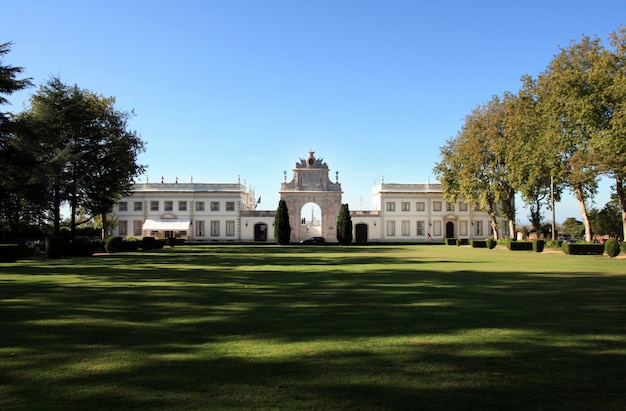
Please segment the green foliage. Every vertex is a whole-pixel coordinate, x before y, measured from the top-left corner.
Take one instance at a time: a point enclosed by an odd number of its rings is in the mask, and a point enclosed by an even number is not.
[[[543,252],[545,243],[545,241],[541,239],[535,239],[537,240],[532,240],[532,249],[536,252]]]
[[[110,237],[106,239],[105,244],[105,251],[108,253],[116,253],[122,250],[123,237]]]
[[[568,218],[562,223],[561,228],[562,231],[565,236],[571,238],[580,238],[584,236],[585,230],[583,223],[579,221],[574,218]]]
[[[487,241],[488,240],[471,240],[471,242],[470,243],[472,248],[488,248]],[[492,239],[490,239],[493,241],[496,241]]]
[[[141,247],[144,251],[150,250],[154,249],[156,245],[156,241],[155,237],[147,236],[142,238]]]
[[[613,258],[619,255],[621,250],[620,249],[620,245],[618,241],[614,238],[610,238],[605,241],[604,248],[605,253],[610,257]]]
[[[287,206],[286,201],[281,199],[279,202],[279,205],[275,215],[274,234],[276,243],[281,244],[287,244],[290,242],[291,230],[289,219],[289,214]]]
[[[494,249],[497,243],[497,241],[496,240],[492,238],[488,238],[487,240],[486,238],[486,244],[488,249]]]
[[[533,242],[531,241],[508,241],[507,244],[507,248],[512,251],[530,251],[534,249],[533,246]]]
[[[18,260],[20,252],[19,245],[15,244],[0,244],[0,263],[7,262],[14,262]]]
[[[139,241],[134,237],[126,237],[128,238],[124,238],[120,244],[120,248],[119,251],[137,251],[139,246]]]
[[[49,259],[57,259],[62,257],[63,253],[63,241],[62,237],[58,236],[51,236],[46,238],[46,243],[45,248]]]
[[[352,242],[353,236],[352,230],[353,226],[352,221],[350,216],[348,204],[342,204],[341,209],[337,218],[336,226],[337,228],[337,239],[340,245],[348,245]]]
[[[602,210],[591,210],[590,215],[592,230],[595,235],[607,235],[611,237],[618,237],[622,235],[623,231],[623,224],[619,202],[617,195],[613,194],[610,201],[606,203]]]
[[[92,242],[75,242],[71,243],[67,243],[63,244],[63,256],[68,257],[75,257],[92,256],[96,250],[97,244]]]
[[[450,245],[448,246],[457,245],[458,240],[455,238],[445,238],[444,241],[445,245]]]
[[[604,244],[584,243],[580,243],[574,244],[568,243],[564,243],[562,246],[563,251],[567,254],[572,255],[604,255]]]

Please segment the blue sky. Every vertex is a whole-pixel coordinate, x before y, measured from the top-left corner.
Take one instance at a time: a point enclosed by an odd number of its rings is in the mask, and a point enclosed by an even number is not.
[[[234,182],[239,176],[262,197],[260,209],[276,209],[284,170],[290,181],[293,165],[312,149],[329,164],[333,181],[336,170],[350,209],[370,209],[372,185],[381,181],[401,183],[435,181],[432,170],[439,157],[439,148],[459,131],[465,117],[473,108],[506,91],[518,91],[522,74],[536,75],[544,69],[560,47],[587,35],[603,38],[626,22],[626,4],[622,1],[450,1],[297,1],[251,0],[197,1],[7,1],[3,3],[0,42],[14,42],[3,63],[26,68],[25,72],[38,86],[54,75],[66,82],[117,99],[117,108],[136,112],[130,125],[148,144],[139,161],[149,167],[141,181],[173,181]],[[580,215],[577,204],[569,196],[557,206],[557,222]],[[21,111],[35,88],[10,96],[11,106],[2,110]],[[595,207],[601,208],[610,198],[609,182],[603,182]],[[527,223],[526,211],[519,208],[518,221]]]

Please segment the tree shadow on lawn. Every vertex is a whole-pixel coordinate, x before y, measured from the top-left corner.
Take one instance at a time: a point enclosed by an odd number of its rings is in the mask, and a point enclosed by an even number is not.
[[[306,269],[296,274],[273,270],[246,271],[233,269],[232,257],[225,256],[211,272],[197,268],[206,264],[205,256],[187,256],[164,265],[164,269],[134,269],[145,256],[120,258],[119,266],[83,258],[21,269],[34,277],[24,281],[0,281],[1,330],[0,349],[0,406],[4,409],[30,408],[99,409],[124,408],[281,408],[281,403],[300,408],[426,409],[519,408],[614,408],[626,399],[621,386],[626,377],[626,277],[575,273],[560,276],[538,273],[416,270],[416,263],[389,258],[380,269],[380,257],[353,257],[377,268],[354,273],[330,264],[321,272],[304,257]],[[62,278],[46,279],[45,272]]]

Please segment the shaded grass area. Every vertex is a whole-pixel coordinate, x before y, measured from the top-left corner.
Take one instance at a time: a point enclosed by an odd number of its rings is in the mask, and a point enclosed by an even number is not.
[[[0,265],[0,409],[362,409],[622,409],[626,403],[626,261],[594,256],[574,256],[437,246],[289,247],[221,246],[188,247],[79,259],[28,261]]]

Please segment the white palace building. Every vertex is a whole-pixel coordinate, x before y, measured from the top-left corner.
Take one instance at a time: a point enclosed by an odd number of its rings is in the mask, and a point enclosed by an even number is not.
[[[112,211],[118,222],[111,235],[141,238],[145,236],[183,238],[188,242],[274,242],[274,225],[275,210],[257,211],[254,191],[239,181],[234,183],[135,183],[129,195],[120,199]],[[440,184],[397,184],[383,182],[373,186],[372,196],[373,210],[351,210],[351,217],[354,229],[353,237],[355,243],[380,242],[413,242],[442,241],[446,238],[483,239],[492,235],[490,220],[487,214],[464,202],[450,203],[444,200]],[[335,225],[342,202],[342,190],[337,175],[334,182],[330,181],[328,165],[309,151],[308,156],[296,163],[293,169],[293,178],[289,183],[285,174],[280,190],[280,198],[286,201],[290,217],[291,241],[295,243],[313,235],[323,236],[330,243],[337,241]],[[308,210],[311,202],[321,209],[321,217],[317,218]],[[504,236],[508,236],[508,221],[502,219],[498,224]]]

